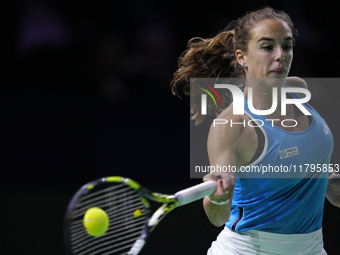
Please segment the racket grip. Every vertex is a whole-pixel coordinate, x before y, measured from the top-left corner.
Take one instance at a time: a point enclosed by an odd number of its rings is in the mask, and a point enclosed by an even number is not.
[[[139,253],[143,247],[145,243],[145,240],[142,238],[140,238],[136,240],[133,246],[127,254],[128,255],[135,255],[139,254]]]
[[[210,180],[194,186],[188,188],[180,191],[174,194],[176,197],[178,201],[178,206],[184,205],[195,201],[203,198],[214,193],[216,189],[216,184],[217,182],[213,180]]]

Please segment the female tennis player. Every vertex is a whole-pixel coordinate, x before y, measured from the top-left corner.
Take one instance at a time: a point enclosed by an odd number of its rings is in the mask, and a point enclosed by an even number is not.
[[[238,170],[245,166],[277,166],[281,164],[298,166],[306,164],[314,165],[318,164],[329,166],[333,147],[333,137],[326,123],[308,103],[303,105],[312,115],[305,115],[293,104],[286,104],[286,115],[281,115],[280,99],[276,110],[267,116],[254,114],[248,109],[247,98],[251,87],[254,108],[258,110],[268,110],[272,105],[272,88],[295,87],[307,89],[307,85],[303,79],[296,77],[287,77],[293,60],[293,47],[297,33],[289,16],[284,12],[267,7],[247,14],[230,23],[228,27],[212,39],[195,38],[188,43],[189,48],[179,58],[179,69],[175,72],[172,87],[174,93],[186,92],[199,93],[193,97],[198,99],[203,90],[191,91],[189,79],[215,77],[244,78],[245,83],[243,87],[245,115],[234,115],[230,98],[228,106],[220,112],[215,108],[217,118],[230,120],[236,123],[247,123],[251,120],[258,124],[263,123],[260,128],[253,125],[221,125],[211,126],[208,137],[208,155],[211,166],[235,166]],[[207,255],[249,254],[327,254],[323,247],[322,222],[325,195],[331,203],[339,207],[339,184],[334,175],[329,174],[328,170],[314,178],[274,178],[239,178],[239,172],[214,172],[205,176],[204,181],[213,179],[218,181],[216,193],[204,198],[203,205],[210,222],[217,226],[226,226],[208,250]],[[200,114],[200,106],[197,100],[191,100],[191,109],[197,124],[203,121],[204,116]],[[298,99],[302,96],[291,92],[288,97]],[[282,122],[283,119],[290,119],[291,123],[287,122]],[[229,95],[222,95],[225,101]],[[270,119],[278,120],[273,123]]]

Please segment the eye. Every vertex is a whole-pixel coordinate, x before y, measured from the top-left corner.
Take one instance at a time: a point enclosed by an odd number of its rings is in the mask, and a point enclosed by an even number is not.
[[[273,46],[269,45],[265,45],[267,46],[263,46],[262,49],[266,50],[264,51],[269,51],[273,50]]]
[[[286,51],[288,51],[292,49],[292,46],[290,45],[287,45],[283,46],[283,49]]]

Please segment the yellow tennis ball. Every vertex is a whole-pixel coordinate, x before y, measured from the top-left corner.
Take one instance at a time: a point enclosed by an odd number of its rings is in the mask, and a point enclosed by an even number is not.
[[[86,211],[83,222],[84,226],[85,227],[88,234],[92,236],[99,236],[105,233],[107,230],[109,226],[109,218],[106,212],[100,208],[96,207],[92,207]]]

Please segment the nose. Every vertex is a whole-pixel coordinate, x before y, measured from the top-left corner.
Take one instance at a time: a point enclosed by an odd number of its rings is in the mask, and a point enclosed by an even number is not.
[[[284,52],[281,46],[278,46],[275,53],[275,60],[280,62],[284,60],[285,58]]]

